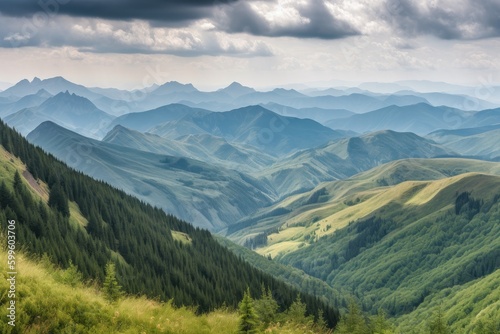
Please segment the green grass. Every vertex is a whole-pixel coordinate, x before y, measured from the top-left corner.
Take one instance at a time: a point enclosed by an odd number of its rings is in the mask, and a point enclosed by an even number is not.
[[[181,232],[172,230],[171,233],[173,238],[178,241],[184,244],[189,245],[192,243],[192,239],[191,238],[188,234]]]
[[[21,253],[16,254],[17,275],[16,280],[16,327],[11,327],[6,320],[6,309],[10,300],[4,291],[8,291],[7,273],[7,254],[3,241],[0,245],[2,250],[0,254],[0,301],[2,320],[0,324],[0,332],[5,334],[24,333],[30,334],[57,333],[131,333],[212,334],[230,334],[237,333],[239,318],[238,311],[223,307],[202,315],[197,315],[195,308],[179,307],[173,306],[172,301],[161,302],[140,296],[125,296],[115,303],[109,303],[97,285],[90,282],[65,283],[66,271],[56,268],[46,259],[33,260]],[[273,323],[267,328],[266,333],[286,333],[295,334],[328,332],[311,325],[303,325],[286,320],[281,322]],[[2,240],[6,240],[5,235],[0,235]]]
[[[302,236],[313,233],[319,237],[329,235],[346,226],[349,222],[368,217],[373,213],[396,202],[415,207],[431,202],[435,205],[435,210],[439,209],[443,198],[431,201],[445,187],[459,192],[461,186],[469,186],[467,181],[459,182],[462,178],[479,173],[500,175],[500,164],[496,163],[466,159],[407,159],[388,163],[344,180],[323,183],[308,192],[290,197],[258,212],[255,216],[265,215],[278,209],[287,209],[288,213],[267,217],[257,221],[249,227],[235,232],[228,236],[232,241],[242,244],[248,235],[260,233],[271,227],[280,228],[280,234],[270,234],[268,245],[256,250],[261,254],[270,254],[274,255],[289,253],[297,250],[298,241],[303,241]],[[481,193],[490,188],[488,175],[481,179],[475,178],[472,182],[480,182],[474,186]],[[314,193],[324,188],[325,195],[320,203],[309,203],[308,201]],[[309,228],[286,230],[304,224]],[[447,187],[457,183],[458,187]],[[316,221],[320,225],[313,225]]]
[[[498,255],[500,251],[500,204],[497,197],[500,192],[500,178],[496,176],[469,173],[441,180],[425,182],[406,182],[393,187],[381,188],[380,193],[369,200],[353,207],[384,203],[382,206],[372,205],[370,215],[386,222],[385,226],[363,234],[360,223],[368,227],[376,225],[363,217],[332,235],[327,236],[307,247],[277,258],[282,263],[293,265],[311,275],[322,279],[335,289],[352,293],[359,298],[366,311],[372,312],[380,308],[387,310],[396,320],[402,333],[407,333],[411,327],[425,328],[426,320],[441,304],[445,313],[445,317],[454,333],[472,333],[480,321],[488,322],[495,321],[493,315],[498,314],[498,291],[500,283]],[[472,197],[482,200],[479,211],[470,216],[466,213],[455,214],[455,200],[459,194],[466,191],[470,192]],[[353,246],[358,247],[356,252],[352,253]]]
[[[491,274],[463,285],[458,285],[441,291],[428,298],[414,311],[397,319],[398,329],[403,333],[408,332],[413,328],[423,328],[427,319],[431,316],[432,312],[440,308],[443,312],[445,321],[451,324],[450,328],[453,333],[468,333],[473,332],[481,323],[486,324],[491,323],[500,326],[500,270],[497,270]]]
[[[23,255],[17,255],[17,268],[18,272],[16,284],[17,295],[16,304],[16,328],[12,327],[7,324],[3,315],[0,327],[0,332],[5,333],[186,333],[235,333],[238,321],[237,313],[224,309],[217,310],[205,315],[197,316],[192,308],[175,308],[171,302],[163,303],[141,297],[125,297],[115,304],[108,303],[97,287],[91,284],[80,284],[76,287],[62,283],[58,279],[62,274],[61,270],[47,269],[44,265],[28,259]],[[1,276],[0,283],[2,292],[7,290],[6,274],[7,270],[6,265],[7,260],[6,253],[2,252],[0,259]],[[2,294],[0,301],[4,315],[8,299],[6,295]]]

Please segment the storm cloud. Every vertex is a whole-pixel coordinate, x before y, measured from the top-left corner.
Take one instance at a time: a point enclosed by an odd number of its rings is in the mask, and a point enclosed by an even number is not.
[[[486,0],[482,1],[464,0],[451,1],[449,0],[426,0],[422,1],[408,0],[387,0],[382,7],[381,15],[397,33],[412,37],[422,35],[431,35],[443,39],[469,40],[496,37],[500,36],[500,2],[497,0]]]
[[[206,18],[211,16],[213,7],[235,2],[238,0],[121,0],[12,0],[4,0],[0,2],[0,12],[7,16],[20,17],[29,17],[40,12],[44,12],[51,15],[61,14],[76,17],[98,18],[114,20],[123,20],[127,21],[136,19],[150,21],[160,25],[178,25],[195,20]]]
[[[336,40],[358,35],[368,36],[384,32],[403,41],[401,48],[409,49],[413,37],[432,36],[445,40],[476,40],[500,36],[500,2],[496,0],[486,0],[479,2],[468,0],[362,0],[357,1],[339,0],[165,0],[1,0],[0,5],[0,47],[7,48],[27,47],[56,47],[67,46],[74,47],[83,52],[106,53],[172,54],[182,56],[215,55],[227,55],[249,57],[274,55],[268,44],[270,38],[289,37],[298,39]]]
[[[1,20],[7,24],[0,28],[0,33],[3,37],[0,41],[0,47],[8,48],[27,47],[59,47],[68,46],[73,47],[82,52],[103,53],[146,54],[169,54],[188,57],[206,55],[227,55],[248,57],[273,55],[271,50],[263,41],[245,39],[219,34],[194,27],[188,28],[175,28],[153,27],[144,21],[111,21],[99,19],[72,18],[65,16],[57,17],[52,21],[42,25],[37,25],[31,20],[18,20],[13,17],[0,17]]]
[[[220,29],[230,33],[241,32],[259,36],[279,37],[284,36],[303,38],[337,39],[359,34],[359,31],[346,21],[341,18],[335,17],[328,7],[328,3],[322,0],[309,0],[304,2],[290,1],[264,2],[239,2],[227,7],[216,16],[217,22],[216,24]]]

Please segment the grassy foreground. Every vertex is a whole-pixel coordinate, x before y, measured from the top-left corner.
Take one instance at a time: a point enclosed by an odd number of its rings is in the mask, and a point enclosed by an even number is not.
[[[207,314],[197,315],[192,308],[174,307],[171,302],[164,303],[142,297],[125,296],[115,303],[109,303],[96,284],[78,282],[78,276],[68,270],[55,269],[48,260],[33,260],[22,254],[16,254],[17,275],[16,280],[16,311],[15,328],[8,324],[7,309],[10,300],[8,296],[9,284],[7,280],[7,254],[3,245],[0,255],[0,304],[1,310],[0,333],[148,333],[200,334],[205,333],[221,334],[238,332],[239,315],[237,311],[224,308],[213,311]],[[271,324],[264,333],[322,333],[320,329],[311,325],[301,325],[290,322]],[[2,235],[2,240],[7,239]]]

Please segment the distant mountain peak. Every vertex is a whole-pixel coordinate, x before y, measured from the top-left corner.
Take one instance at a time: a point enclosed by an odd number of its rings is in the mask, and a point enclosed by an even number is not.
[[[33,84],[39,84],[42,80],[40,78],[36,77],[34,77],[34,79],[30,82]]]
[[[73,108],[84,109],[82,108],[89,109],[98,109],[91,101],[84,97],[74,94],[76,93],[71,93],[67,90],[62,92],[61,92],[46,100],[41,106],[43,107],[52,106],[57,106],[59,109],[62,105],[60,103],[64,103],[63,105],[72,105]]]
[[[301,97],[306,96],[294,89],[276,88],[271,91],[282,96],[297,97]]]
[[[23,79],[21,80],[12,87],[17,87],[29,85],[30,83],[30,81],[26,79]]]
[[[256,92],[255,89],[243,85],[238,82],[234,81],[228,86],[222,89],[217,90],[223,92],[234,97],[236,97]]]
[[[169,93],[190,93],[199,91],[190,83],[186,84],[179,83],[178,81],[170,81],[163,84],[156,89],[155,92],[164,93],[162,94]]]
[[[36,94],[35,94],[36,96],[45,97],[52,97],[52,94],[51,94],[46,90],[42,88],[43,89],[38,90]]]

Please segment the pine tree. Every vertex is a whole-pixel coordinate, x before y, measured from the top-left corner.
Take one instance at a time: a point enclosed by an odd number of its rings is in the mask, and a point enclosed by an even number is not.
[[[296,300],[292,303],[286,313],[289,320],[300,324],[309,324],[313,323],[313,319],[311,316],[307,317],[306,316],[306,304],[301,301],[301,299],[300,294],[297,294]]]
[[[359,307],[354,300],[350,300],[348,307],[348,313],[343,316],[337,327],[335,332],[341,334],[360,334],[371,333],[366,323],[366,321]]]
[[[116,277],[116,271],[114,263],[110,261],[106,264],[105,275],[105,280],[103,284],[103,289],[106,299],[110,302],[117,302],[121,295],[122,295],[121,288]]]
[[[449,329],[444,319],[444,316],[440,307],[439,307],[437,311],[433,314],[432,318],[429,323],[429,333],[432,334],[450,334]]]
[[[239,329],[238,333],[245,334],[258,333],[258,328],[259,320],[257,315],[254,309],[253,302],[251,297],[249,287],[244,294],[243,298],[239,306],[240,316]]]
[[[318,317],[316,323],[316,327],[321,331],[326,329],[327,328],[327,324],[324,317],[324,313],[322,309],[321,308],[318,312]]]
[[[16,169],[13,182],[13,187],[15,192],[19,191],[22,185],[22,181],[19,173]]]
[[[69,208],[68,199],[61,186],[59,183],[55,183],[50,190],[48,205],[54,208],[58,211],[64,216],[68,217],[70,213]]]
[[[387,319],[386,313],[381,309],[379,309],[377,315],[371,319],[371,323],[372,331],[373,334],[388,334],[393,333],[393,329],[391,324]]]
[[[61,278],[63,282],[70,285],[74,287],[78,285],[82,282],[83,278],[83,275],[78,271],[78,267],[73,264],[72,259],[71,261],[70,259],[68,268],[64,271]]]
[[[264,329],[268,327],[269,324],[275,320],[276,316],[279,306],[275,299],[273,298],[271,290],[269,288],[266,290],[263,284],[262,286],[261,299],[255,301],[255,309]]]

